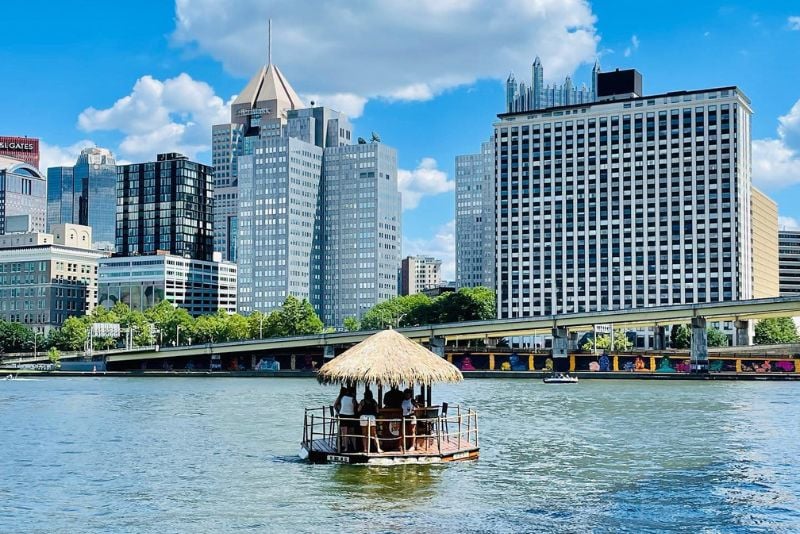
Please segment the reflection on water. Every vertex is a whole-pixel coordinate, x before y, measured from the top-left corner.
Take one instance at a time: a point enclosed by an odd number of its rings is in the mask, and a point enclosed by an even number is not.
[[[296,457],[302,432],[303,407],[332,403],[338,391],[302,379],[46,379],[36,382],[0,382],[0,532],[137,532],[324,531],[447,532],[658,531],[800,531],[800,489],[795,466],[800,455],[798,385],[790,383],[737,383],[585,381],[575,386],[549,386],[533,380],[477,380],[434,388],[434,402],[475,407],[480,412],[481,460],[470,463],[381,467],[306,464]]]
[[[326,467],[333,488],[349,499],[359,499],[381,508],[388,506],[413,506],[414,502],[431,499],[436,495],[438,481],[442,470],[447,466],[419,465],[378,466],[355,465],[332,465]]]

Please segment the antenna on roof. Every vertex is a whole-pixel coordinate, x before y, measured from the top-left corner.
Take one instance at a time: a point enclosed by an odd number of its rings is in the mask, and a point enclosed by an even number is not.
[[[271,45],[272,41],[271,32],[271,17],[268,21],[268,61],[267,66],[271,65]]]

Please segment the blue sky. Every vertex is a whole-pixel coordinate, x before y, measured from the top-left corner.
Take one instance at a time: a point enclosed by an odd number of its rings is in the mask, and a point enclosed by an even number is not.
[[[209,158],[210,125],[225,120],[229,99],[241,89],[266,56],[266,18],[273,17],[273,58],[301,96],[353,114],[358,136],[377,130],[384,142],[398,149],[405,200],[404,254],[431,253],[445,258],[446,276],[453,277],[454,156],[475,151],[490,134],[495,114],[503,109],[503,80],[512,69],[519,80],[528,78],[531,59],[541,55],[547,81],[560,81],[569,73],[577,83],[588,82],[591,65],[598,56],[604,69],[635,67],[643,73],[645,93],[738,84],[753,101],[754,183],[778,200],[783,225],[797,225],[800,215],[800,4],[795,1],[713,3],[680,1],[649,3],[622,1],[589,3],[578,0],[458,0],[390,2],[355,4],[345,1],[308,2],[248,0],[224,3],[216,0],[113,2],[46,2],[32,0],[4,4],[5,35],[0,47],[6,82],[0,85],[0,134],[39,136],[43,142],[43,164],[67,164],[87,144],[109,147],[124,161],[152,159],[156,151],[181,150],[206,162]]]

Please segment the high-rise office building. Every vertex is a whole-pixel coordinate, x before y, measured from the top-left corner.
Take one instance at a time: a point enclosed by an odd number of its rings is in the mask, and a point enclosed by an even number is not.
[[[47,192],[46,179],[35,166],[17,159],[0,156],[0,235],[5,234],[9,218],[20,216],[28,216],[29,228],[25,229],[35,232],[44,232],[46,226]]]
[[[750,152],[750,102],[736,86],[641,96],[641,77],[634,71],[618,71],[597,74],[597,102],[502,114],[495,125],[497,277],[498,313],[500,318],[751,298],[753,294]]]
[[[779,273],[778,216],[778,204],[756,188],[752,188],[751,194],[752,204],[752,244],[753,266],[753,298],[763,298],[776,297],[780,295]]]
[[[48,232],[53,225],[67,223],[91,226],[94,241],[93,248],[100,250],[114,250],[116,217],[115,211],[109,208],[116,205],[116,192],[117,170],[114,156],[109,150],[101,148],[87,148],[82,150],[74,166],[52,167],[47,170],[47,224]]]
[[[234,101],[231,107],[231,122],[212,126],[212,163],[214,167],[215,196],[214,201],[214,250],[221,252],[226,260],[237,262],[237,240],[239,223],[238,178],[237,156],[253,153],[253,145],[258,139],[262,123],[277,119],[285,119],[287,111],[304,107],[303,103],[276,65],[270,63],[260,69]]]
[[[190,160],[179,153],[157,154],[157,161],[117,166],[116,247],[116,253],[122,256],[149,255],[162,251],[188,258],[211,261],[213,253],[212,214],[213,184],[213,172],[211,167]]]
[[[441,270],[442,261],[436,258],[427,256],[408,256],[402,260],[401,267],[401,286],[400,295],[410,295],[421,293],[426,290],[439,287],[442,283]]]
[[[242,140],[242,154],[236,158],[237,181],[237,259],[239,266],[239,309],[245,313],[256,310],[269,311],[280,306],[288,295],[309,300],[327,325],[340,326],[347,316],[359,317],[372,306],[397,294],[397,272],[400,246],[400,199],[397,187],[397,160],[395,150],[379,142],[376,135],[370,143],[362,140],[352,145],[352,129],[345,114],[323,107],[303,108],[294,91],[275,66],[268,63],[241,94],[256,92],[265,96],[249,98],[248,102],[269,101],[267,109],[244,103],[232,107],[232,116],[248,115],[250,123]],[[217,234],[217,248],[224,240]]]
[[[599,62],[595,62],[592,72],[591,89],[584,84],[579,88],[574,85],[570,76],[566,77],[562,85],[552,84],[544,85],[544,69],[540,59],[537,55],[531,67],[531,82],[528,86],[523,82],[517,83],[515,76],[511,73],[506,82],[506,113],[523,112],[552,107],[591,103],[597,99],[597,77],[600,72]]]
[[[23,161],[38,169],[40,164],[40,160],[39,139],[35,138],[8,136],[0,136],[0,156],[4,156]]]
[[[59,327],[68,317],[85,315],[91,312],[97,302],[97,284],[98,262],[110,253],[91,249],[92,231],[90,227],[68,224],[58,224],[52,226],[51,233],[30,232],[0,235],[0,319],[22,323],[40,332],[45,332],[54,327]]]
[[[779,246],[779,286],[780,296],[800,296],[800,230],[787,230],[781,229],[778,234]]]
[[[323,152],[323,235],[322,260],[321,317],[327,325],[342,326],[346,317],[359,318],[375,304],[397,296],[397,270],[400,259],[401,203],[397,180],[397,155],[394,149],[379,142],[347,144],[325,148]]]
[[[456,175],[456,287],[471,287],[482,286],[494,288],[495,265],[495,233],[494,229],[495,211],[494,180],[494,142],[490,141],[481,144],[481,151],[476,154],[457,156],[455,161]]]

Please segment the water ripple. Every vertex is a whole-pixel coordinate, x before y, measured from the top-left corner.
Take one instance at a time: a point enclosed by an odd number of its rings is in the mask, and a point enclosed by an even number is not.
[[[478,380],[434,389],[434,399],[476,407],[480,410],[482,456],[479,462],[443,466],[423,465],[388,467],[308,465],[297,458],[303,407],[331,403],[336,389],[320,387],[311,379],[149,379],[43,380],[0,391],[0,532],[234,532],[238,531],[305,532],[333,531],[374,532],[438,531],[481,532],[800,532],[800,485],[794,471],[800,448],[796,433],[800,425],[796,385],[789,383],[659,383],[624,381],[584,382],[575,387],[552,387],[530,380]]]

